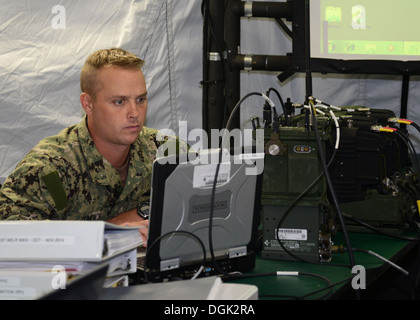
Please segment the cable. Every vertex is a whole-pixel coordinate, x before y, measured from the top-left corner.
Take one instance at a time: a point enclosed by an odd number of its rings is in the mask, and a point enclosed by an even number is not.
[[[260,297],[292,298],[295,299],[303,299],[309,296],[322,291],[328,290],[328,292],[321,296],[316,299],[321,300],[329,296],[332,291],[333,287],[338,284],[333,284],[329,279],[323,276],[318,274],[305,272],[295,271],[275,271],[277,272],[273,272],[265,274],[261,274],[260,276],[305,276],[318,278],[324,281],[328,284],[328,286],[324,288],[299,297],[295,296],[286,295],[266,294],[261,294]]]
[[[147,262],[147,258],[150,253],[150,252],[154,246],[158,244],[162,239],[170,235],[177,234],[177,233],[192,237],[198,241],[202,249],[203,253],[203,264],[192,278],[193,279],[197,278],[203,269],[205,264],[207,260],[205,247],[201,239],[191,232],[178,230],[174,231],[168,232],[156,238],[151,245],[147,247],[146,253],[144,261],[144,277],[146,282],[148,282],[147,269],[146,270]]]
[[[409,138],[405,131],[400,129],[398,132],[396,132],[399,136],[406,144],[411,153],[417,169],[417,173],[420,174],[419,168],[420,170],[420,168],[417,157],[417,153],[416,152],[413,144]],[[414,122],[410,120],[393,117],[388,119],[388,122],[392,123],[407,124],[412,126],[413,127],[420,133],[420,127]]]
[[[196,279],[201,273],[204,268],[204,265],[201,265],[199,269],[191,279],[192,280]]]
[[[412,154],[413,158],[416,154],[416,151],[414,146],[411,140],[405,132],[400,129],[396,130],[393,132],[395,133],[404,141],[407,146],[409,150]],[[418,167],[418,162],[417,165],[417,170],[419,166]]]
[[[354,251],[366,253],[371,255],[383,261],[401,273],[408,278],[410,285],[412,286],[413,294],[412,298],[414,299],[417,295],[417,291],[415,283],[410,277],[410,273],[406,270],[388,259],[373,251],[364,249],[357,248],[353,248]]]
[[[222,136],[222,143],[219,154],[219,159],[218,163],[216,167],[215,177],[213,182],[211,198],[210,204],[209,225],[209,242],[210,252],[212,259],[213,264],[215,268],[219,273],[231,278],[247,278],[263,276],[276,275],[276,276],[283,275],[291,275],[290,272],[283,273],[275,272],[277,273],[251,274],[244,275],[242,274],[229,274],[223,270],[219,267],[216,260],[214,256],[214,251],[212,237],[212,225],[214,210],[215,192],[220,165],[222,161],[222,156],[224,147],[223,142],[226,140]],[[235,106],[226,124],[226,128],[229,128],[230,123],[235,113],[244,100],[253,95],[261,96],[270,104],[272,108],[275,108],[274,103],[267,97],[269,96],[256,92],[251,92],[243,97]],[[331,290],[332,290],[331,281],[324,277],[320,275],[315,274],[298,272],[292,275],[303,275],[317,277],[322,279],[328,282],[330,289],[322,298],[330,294]],[[324,173],[321,173],[317,179],[305,190],[303,194],[309,190],[317,183]],[[338,122],[336,118],[332,112],[331,114],[337,127],[339,133],[339,127]],[[337,142],[335,147],[338,148],[340,136],[341,135],[337,134]],[[330,160],[329,166],[332,163],[334,156]]]
[[[324,175],[324,171],[320,173],[320,174],[311,184],[307,186],[307,188],[298,195],[288,207],[284,213],[277,226],[277,229],[281,229],[280,228],[283,222],[287,216],[296,204],[297,202],[301,200],[301,198],[315,186],[323,176]],[[287,249],[278,237],[277,236],[277,240],[284,251],[297,260],[303,261],[303,262],[319,264],[319,262],[317,263],[302,258],[295,255]],[[335,157],[336,151],[335,151],[329,162],[328,167],[330,166],[333,161]]]
[[[238,278],[244,277],[249,278],[256,277],[275,276],[273,277],[296,276],[306,276],[318,278],[324,280],[328,285],[327,287],[317,291],[322,291],[330,289],[329,291],[318,299],[323,299],[328,296],[331,292],[333,287],[338,284],[333,284],[329,279],[323,276],[318,274],[305,272],[295,271],[273,271],[273,272],[245,275],[239,275]],[[313,292],[308,294],[301,297],[292,296],[288,295],[278,295],[262,294],[258,296],[262,297],[277,297],[299,299],[303,299],[308,296],[315,294],[317,292]],[[344,280],[348,282],[348,279]]]
[[[395,130],[394,133],[397,134],[406,145],[412,156],[414,161],[417,173],[420,174],[420,166],[418,161],[417,156],[414,145],[409,137],[404,134],[406,133],[404,133],[399,130]]]
[[[215,258],[213,245],[212,234],[213,222],[214,208],[216,189],[217,180],[222,160],[225,138],[226,135],[231,122],[236,112],[241,104],[245,100],[249,97],[254,95],[261,96],[274,108],[274,103],[264,94],[257,92],[252,92],[247,94],[241,99],[239,101],[234,107],[227,121],[225,128],[224,133],[221,140],[221,147],[219,153],[219,158],[216,167],[215,175],[212,187],[211,198],[210,202],[209,225],[209,247],[212,260],[213,264],[215,268],[219,273],[229,277],[235,275],[229,274],[220,268]]]
[[[340,285],[347,282],[351,281],[352,278],[353,280],[353,276],[350,277],[332,284],[324,288],[322,288],[318,290],[312,292],[308,294],[304,295],[298,298],[303,299],[311,295],[312,295],[316,294],[325,290],[331,289],[338,285]]]
[[[282,107],[283,113],[286,121],[286,125],[290,125],[290,122],[288,116],[287,110],[286,110],[284,102],[279,92],[274,88],[269,88],[266,93],[266,95],[268,98],[271,91],[275,92],[279,100]],[[269,103],[267,102],[266,102],[267,104]]]
[[[320,297],[322,298],[322,299],[328,296],[332,291],[332,286],[331,288],[332,283],[329,279],[323,276],[316,274],[303,272],[299,272],[300,275],[304,275],[308,276],[317,277],[324,280],[329,284],[328,286],[330,289],[327,293]],[[302,297],[306,297],[306,294],[305,296]]]
[[[230,115],[226,124],[226,129],[222,138],[222,143],[219,154],[219,160],[216,167],[215,177],[213,182],[212,189],[210,204],[209,225],[209,249],[211,256],[212,262],[215,268],[219,273],[229,277],[235,276],[230,274],[229,274],[220,268],[215,258],[214,253],[213,243],[212,236],[212,224],[214,211],[215,193],[216,185],[223,153],[223,145],[224,139],[235,113],[244,100],[253,95],[262,96],[270,105],[270,106],[274,107],[274,103],[265,95],[261,93],[257,92],[251,92],[243,97],[235,106]],[[176,233],[180,233],[188,235],[196,238],[199,242],[202,248],[204,255],[203,261],[203,266],[206,263],[206,252],[205,247],[203,243],[197,236],[192,233],[185,231],[172,231],[167,233],[156,238],[153,242],[147,249],[146,255],[144,263],[146,267],[146,260],[149,253],[154,246],[163,238],[169,235]],[[198,271],[193,277],[194,280],[197,277],[203,268],[202,266]],[[145,279],[147,282],[147,273],[145,267]]]
[[[331,116],[334,121],[334,122],[336,126],[336,142],[335,149],[336,151],[339,147],[340,141],[340,127],[337,118],[332,110],[329,110]]]
[[[382,132],[387,132],[396,134],[400,139],[406,146],[408,151],[411,153],[415,168],[414,172],[417,172],[417,174],[420,174],[420,165],[417,158],[417,154],[415,150],[414,146],[412,142],[403,130],[395,128],[389,127],[383,127],[379,125],[371,126],[371,131]],[[415,187],[410,185],[406,186],[399,186],[407,192],[412,199],[416,208],[418,213],[420,214],[419,206],[420,202],[420,187],[418,184]],[[391,118],[387,120],[394,123],[400,121],[396,118]],[[409,120],[404,120],[407,121]]]
[[[333,109],[338,110],[336,111],[340,111],[343,109],[340,107],[338,107],[324,102],[318,99],[315,99],[315,101],[319,104],[321,104]]]
[[[332,198],[336,208],[341,225],[344,236],[347,244],[350,261],[352,266],[356,265],[353,252],[348,233],[338,200],[337,195],[336,197],[335,191],[331,177],[329,173],[326,161],[324,155],[322,151],[322,145],[320,139],[320,135],[318,131],[317,118],[316,120],[315,111],[313,105],[313,101],[310,97],[309,102],[310,107],[311,105],[311,116],[313,123],[313,127],[318,146],[320,158],[321,158],[321,162],[323,166],[325,174]],[[359,299],[359,292],[360,291],[356,290],[356,294]]]
[[[357,248],[353,248],[353,251],[363,252],[371,255],[374,256],[390,265],[392,267],[404,274],[405,276],[409,276],[409,272],[404,269],[391,261],[382,256],[377,253],[370,250],[363,249]]]
[[[411,124],[420,134],[420,126],[416,123],[412,121]]]
[[[402,236],[395,234],[389,233],[387,232],[374,227],[366,223],[361,220],[356,218],[349,214],[342,212],[344,213],[342,213],[344,217],[358,223],[359,224],[365,227],[370,230],[383,235],[397,239],[401,240],[412,241],[420,241],[420,238],[408,237]]]
[[[303,191],[298,195],[288,207],[284,213],[278,224],[277,229],[280,229],[280,227],[283,222],[292,209],[301,198],[315,186],[323,176],[325,171],[322,171],[318,177]],[[336,131],[337,133],[336,138],[335,149],[333,154],[330,159],[329,163],[328,163],[327,167],[328,169],[333,162],[340,144],[340,129],[339,124],[336,117],[334,113],[330,109],[330,114],[333,118],[334,122],[336,126]],[[283,244],[280,239],[277,238],[279,244],[283,249],[284,251],[297,260],[310,263],[314,263],[313,261],[306,260],[302,258],[298,257],[289,251]]]

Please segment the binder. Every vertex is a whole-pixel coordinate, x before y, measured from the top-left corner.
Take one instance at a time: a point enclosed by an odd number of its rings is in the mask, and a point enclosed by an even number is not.
[[[144,243],[139,232],[139,227],[129,227],[119,226],[103,221],[80,221],[44,220],[42,221],[0,221],[0,260],[17,261],[85,261],[100,262],[118,254],[140,246]]]
[[[97,267],[102,262],[71,261],[39,261],[35,260],[25,261],[4,261],[0,260],[0,273],[4,271],[11,272],[34,272],[45,273],[52,272],[53,269],[59,267],[63,269],[67,274],[77,276],[85,273]],[[108,265],[107,276],[117,276],[127,274],[134,274],[137,270],[137,249],[132,249],[130,250],[116,255],[105,260],[104,260]]]
[[[52,284],[57,274],[50,272],[22,271],[0,270],[0,300],[26,300],[35,298],[52,290]],[[65,277],[62,281],[61,285],[65,286],[68,284],[69,278]]]
[[[105,276],[103,280],[103,288],[107,288],[123,286],[128,286],[128,275],[137,272],[137,249],[132,249],[128,251],[111,257],[104,262],[66,261],[52,261],[48,262],[32,261],[0,261],[0,300],[21,300],[34,299],[54,290],[53,284],[57,282],[54,278],[60,277],[59,284],[64,287],[54,289],[66,289],[68,284],[75,279],[82,277],[105,264],[107,268]]]

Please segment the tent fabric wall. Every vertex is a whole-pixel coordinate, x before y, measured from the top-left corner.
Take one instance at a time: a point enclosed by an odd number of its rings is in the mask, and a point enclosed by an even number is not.
[[[168,128],[176,132],[179,121],[190,121],[201,127],[201,71],[202,25],[200,1],[140,0],[135,1],[119,0],[62,1],[52,0],[8,1],[0,0],[0,106],[1,110],[0,125],[0,184],[24,155],[43,137],[55,134],[67,126],[79,122],[83,114],[79,100],[79,80],[81,67],[89,54],[100,48],[121,47],[135,53],[146,62],[144,71],[147,83],[149,104],[146,125],[159,129]]]
[[[121,47],[133,52],[146,61],[144,71],[148,87],[149,108],[145,125],[159,129],[170,129],[177,132],[180,121],[187,121],[189,130],[202,127],[202,89],[199,84],[202,79],[202,36],[203,24],[200,0],[100,0],[78,1],[73,0],[13,1],[0,0],[0,184],[24,155],[43,137],[55,134],[67,126],[79,122],[83,114],[79,100],[79,78],[81,68],[88,54],[100,48]],[[313,93],[317,98],[335,105],[362,105],[367,107],[392,109],[399,115],[401,79],[397,77],[354,75],[313,75]],[[241,22],[241,54],[268,54],[283,55],[291,51],[291,41],[273,19],[251,19],[243,18]],[[297,102],[303,102],[305,95],[305,79],[303,74],[297,74],[280,84],[277,78],[278,72],[242,71],[241,76],[241,97],[252,91],[265,92],[271,87],[277,88],[284,100],[288,97]],[[254,96],[245,101],[241,107],[241,127],[250,127],[250,118],[262,115],[263,100]],[[409,109],[408,117],[415,121],[420,119],[420,109],[416,105],[420,90],[418,78],[410,82]],[[417,133],[413,132],[414,141],[417,146]]]

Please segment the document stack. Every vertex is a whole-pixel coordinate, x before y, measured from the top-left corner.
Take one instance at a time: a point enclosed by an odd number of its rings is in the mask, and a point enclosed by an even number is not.
[[[11,299],[16,300],[35,299],[51,291],[64,289],[72,280],[82,276],[102,264],[108,264],[108,270],[103,284],[104,288],[123,285],[128,286],[128,274],[136,272],[137,266],[137,248],[144,243],[137,227],[123,227],[100,221],[0,221],[0,299]]]

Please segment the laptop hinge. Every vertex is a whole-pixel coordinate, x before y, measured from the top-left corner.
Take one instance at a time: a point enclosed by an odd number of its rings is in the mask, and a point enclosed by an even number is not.
[[[180,264],[180,259],[178,258],[173,258],[175,259],[165,260],[160,262],[160,271],[165,271],[179,268]]]
[[[234,258],[242,256],[245,256],[247,254],[247,250],[246,246],[242,246],[242,247],[233,248],[229,249],[229,258]]]

